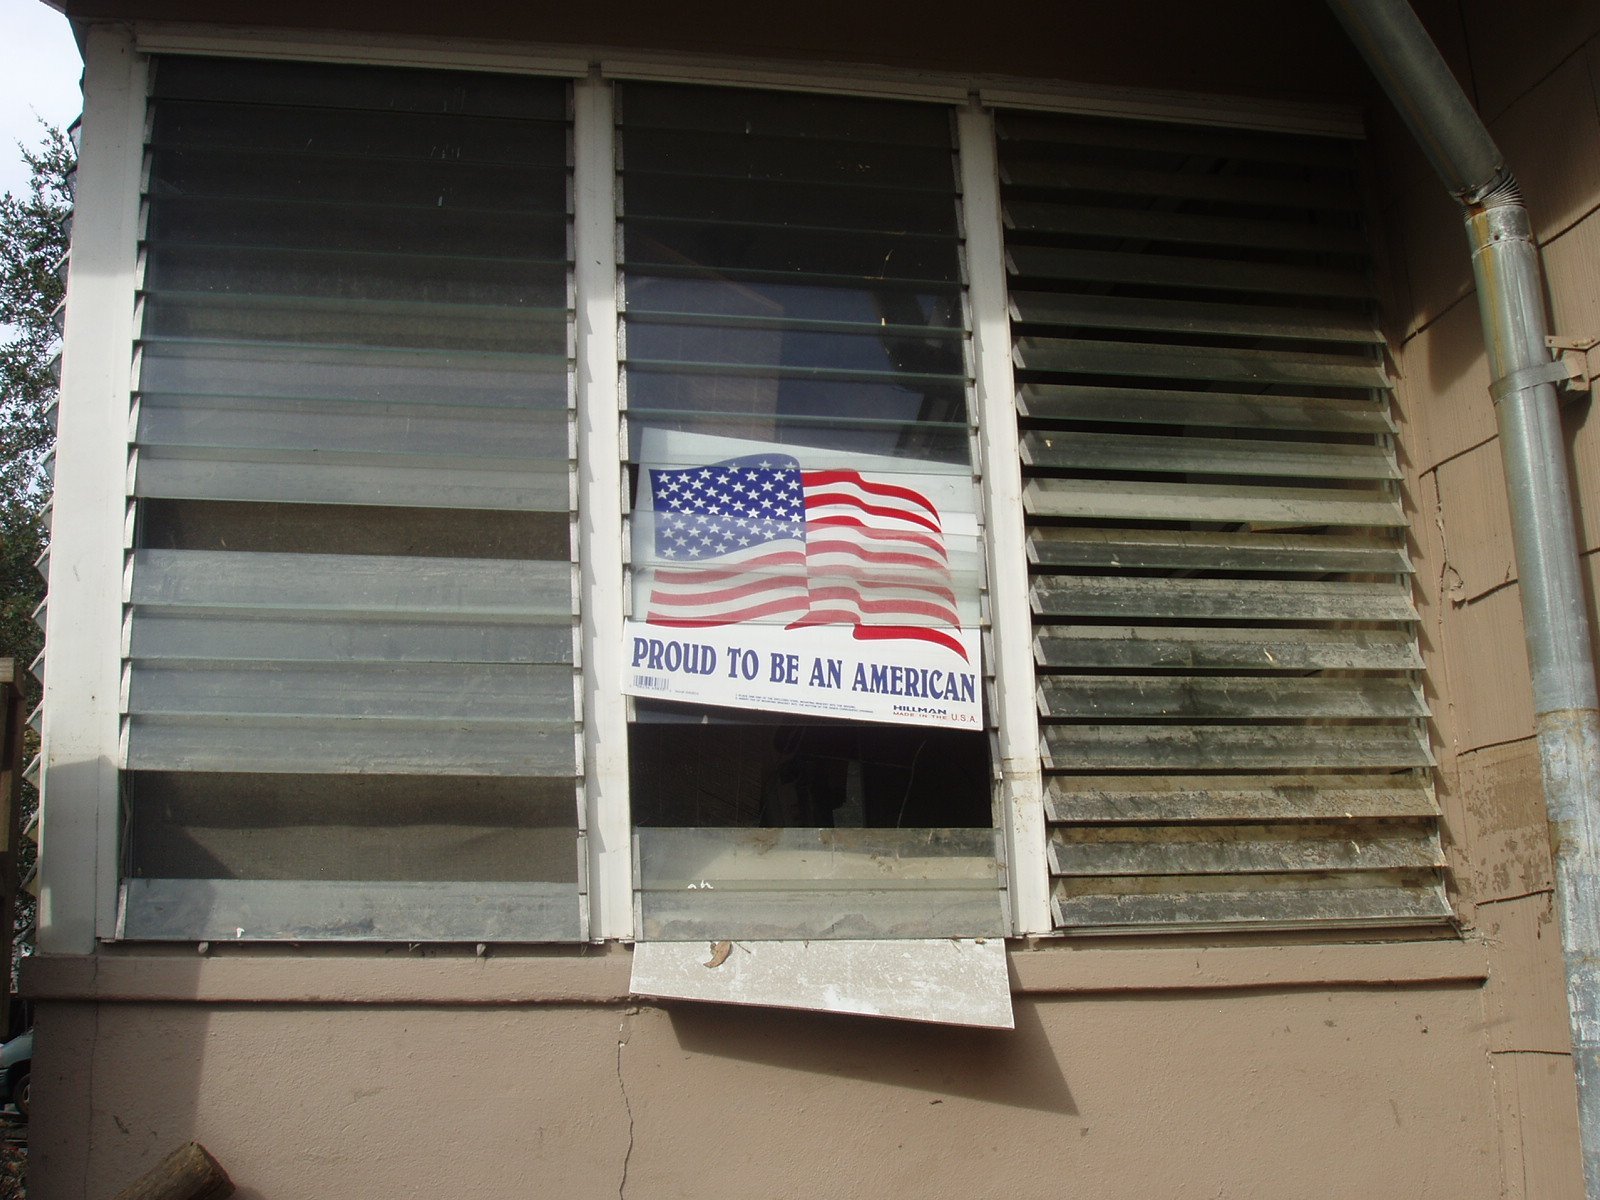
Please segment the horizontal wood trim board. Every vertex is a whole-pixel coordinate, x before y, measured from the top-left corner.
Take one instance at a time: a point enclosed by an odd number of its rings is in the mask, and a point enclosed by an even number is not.
[[[160,953],[32,956],[22,963],[22,993],[37,1001],[210,1004],[267,1003],[314,1006],[410,1004],[448,1006],[620,1005],[630,1003],[631,951],[620,946],[531,955],[511,948],[480,958],[464,946],[456,951],[413,951],[404,956],[289,955],[225,949],[198,957],[191,948]],[[1014,995],[1125,993],[1275,987],[1478,985],[1487,977],[1487,949],[1481,941],[1453,938],[1357,943],[1337,940],[1311,943],[1127,948],[1116,943],[1050,938],[1033,943],[1011,942],[1008,947]]]

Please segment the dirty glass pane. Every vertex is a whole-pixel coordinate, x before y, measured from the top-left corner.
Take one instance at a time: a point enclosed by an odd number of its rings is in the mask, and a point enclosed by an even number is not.
[[[642,635],[764,629],[778,639],[800,624],[832,625],[844,640],[863,633],[893,650],[981,625],[982,553],[971,456],[970,369],[956,165],[949,112],[933,106],[684,87],[625,85],[618,92],[624,320],[624,389],[631,489],[631,629]],[[979,723],[968,729],[763,709],[746,704],[646,698],[631,700],[631,798],[640,845],[642,937],[896,937],[998,933],[1005,927],[991,826],[989,745]],[[846,515],[824,513],[823,481],[845,478],[875,487]],[[927,528],[887,530],[897,504],[922,504]],[[697,574],[674,567],[677,554],[713,564]],[[773,491],[792,487],[794,503],[771,508]],[[979,665],[952,657],[950,665],[979,678]],[[679,485],[696,494],[680,509]]]
[[[581,936],[573,438],[571,424],[570,101],[564,81],[446,72],[171,57],[155,61],[148,149],[132,488],[136,499],[123,727],[129,937],[441,938]],[[450,882],[496,887],[475,912],[437,889]]]

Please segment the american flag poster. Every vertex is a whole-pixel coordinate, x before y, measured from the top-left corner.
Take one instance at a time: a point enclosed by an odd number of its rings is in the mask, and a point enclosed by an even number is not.
[[[747,442],[717,437],[652,432],[644,437],[633,515],[633,610],[625,632],[625,693],[723,706],[974,729],[981,725],[978,534],[971,473],[951,464]]]

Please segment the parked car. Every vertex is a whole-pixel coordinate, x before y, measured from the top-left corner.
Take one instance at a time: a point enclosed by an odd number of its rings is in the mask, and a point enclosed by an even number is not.
[[[25,1120],[29,1115],[29,1095],[34,1034],[30,1029],[24,1033],[0,1046],[0,1097],[14,1105]]]

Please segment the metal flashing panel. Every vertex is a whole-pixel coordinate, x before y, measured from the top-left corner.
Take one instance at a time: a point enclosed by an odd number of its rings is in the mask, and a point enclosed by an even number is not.
[[[880,941],[739,941],[639,943],[634,950],[631,993],[652,999],[680,999],[864,1015],[983,1028],[1014,1029],[1006,953],[1003,939],[943,939]]]

